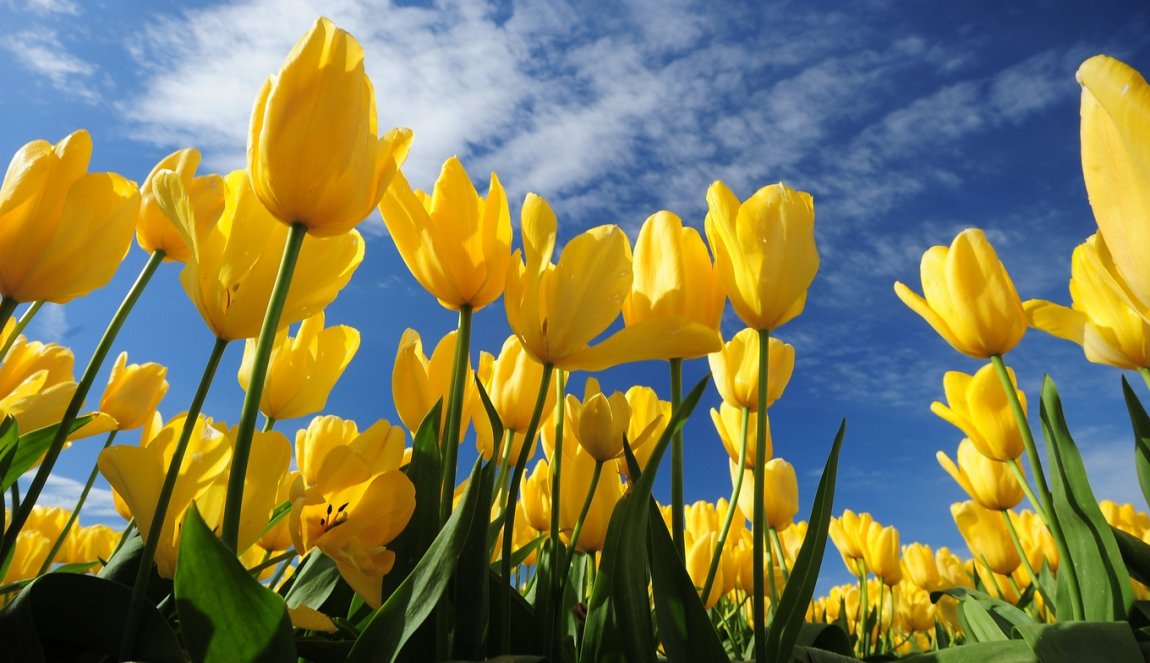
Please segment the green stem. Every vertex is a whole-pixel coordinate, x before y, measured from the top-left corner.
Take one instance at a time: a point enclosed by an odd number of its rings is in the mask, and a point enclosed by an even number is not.
[[[71,528],[77,520],[81,510],[84,505],[97,476],[99,472],[98,465],[94,465],[77,501],[69,517],[37,573],[37,576],[44,574],[51,566],[56,556],[63,545]],[[102,448],[107,449],[112,443],[117,434],[118,430],[111,430]]]
[[[257,416],[275,339],[295,268],[308,228],[302,223],[291,223],[280,266],[257,341],[256,351],[248,386],[237,427],[236,439],[227,487],[221,539],[232,550],[237,550],[244,485]]]
[[[266,417],[263,425],[260,431],[265,433],[272,431],[275,425],[277,420],[271,417]]]
[[[17,337],[19,336],[43,305],[45,301],[37,301],[32,304],[21,316],[8,337],[4,339],[2,348],[0,346],[0,359],[4,358]],[[0,329],[2,329],[4,323],[0,323]]]
[[[537,432],[554,368],[552,364],[548,363],[544,365],[536,401],[523,444],[517,457],[508,490],[507,504],[514,506],[518,498],[520,482],[534,438]],[[505,586],[511,582],[511,561],[514,523],[517,509],[508,507],[505,516],[501,558],[501,576]],[[501,606],[500,621],[502,628],[500,650],[503,654],[511,654],[511,625],[509,620],[512,589],[504,588],[506,592],[502,601],[497,604]]]
[[[1138,371],[1147,386],[1150,387],[1150,368],[1146,367],[1139,367]]]
[[[766,611],[764,603],[766,592],[764,580],[764,535],[766,530],[765,513],[765,479],[767,407],[768,384],[769,330],[759,330],[758,397],[756,427],[756,453],[754,467],[752,534],[753,591],[752,606],[754,622],[754,658],[757,663],[766,662]],[[773,586],[773,573],[771,580]]]
[[[778,594],[775,570],[775,559],[769,545],[769,531],[772,529],[768,523],[766,532],[761,533],[766,539],[764,542],[765,554],[767,565],[767,581],[771,603],[770,609],[768,611],[768,617],[772,619],[775,613],[778,602]]]
[[[496,493],[492,504],[501,505],[501,510],[505,512],[507,505],[501,501],[506,493],[508,473],[510,469],[510,457],[513,445],[514,435],[514,431],[508,429],[504,431],[502,444],[492,451],[499,452],[499,462],[495,486]]]
[[[770,526],[769,533],[772,544],[777,551],[778,557],[781,562],[781,566],[784,580],[789,582],[790,574],[780,537],[778,530]]]
[[[282,553],[272,557],[269,550],[266,559],[259,564],[249,569],[249,573],[255,577],[265,569],[293,559],[298,555],[294,549],[290,549]]]
[[[135,646],[137,633],[155,556],[168,514],[168,509],[182,466],[182,462],[211,384],[228,343],[225,339],[216,338],[197,390],[190,405],[168,467],[146,535],[141,528],[141,535],[145,537],[145,543],[141,554],[125,623],[125,629],[120,652],[120,660],[130,660]]]
[[[1042,597],[1045,604],[1053,608],[1053,604],[1039,583],[1038,578],[1028,557],[1008,511],[1002,510],[1000,512],[1006,524],[1009,534],[1022,562],[1035,589]]]
[[[979,559],[984,567],[986,568],[990,582],[993,586],[998,595],[999,598],[1005,601],[1005,595],[1000,584],[998,583],[997,575],[989,565],[984,556],[980,556]]]
[[[734,484],[727,512],[724,518],[714,550],[703,587],[702,597],[704,601],[709,597],[717,572],[725,545],[737,506],[743,483],[747,448],[749,421],[749,409],[744,407],[741,413],[741,436],[739,454],[737,465],[739,469],[734,478]]]
[[[588,494],[583,504],[571,536],[571,541],[562,568],[561,576],[562,581],[558,588],[558,592],[561,596],[565,590],[567,576],[575,554],[578,540],[586,517],[592,504],[596,489],[600,479],[603,462],[597,460],[593,471]]]
[[[671,478],[671,529],[675,548],[681,560],[686,560],[685,541],[685,527],[684,468],[684,441],[682,427],[672,435],[671,446],[672,473]],[[682,358],[669,359],[671,390],[671,401],[672,413],[678,409],[682,399]]]
[[[7,560],[14,550],[17,537],[26,522],[44,487],[65,444],[85,399],[117,335],[146,286],[163,260],[164,252],[155,250],[151,255],[109,323],[92,356],[62,417],[52,441],[49,446],[18,510],[14,512],[0,548],[0,560]]]
[[[565,371],[560,369],[555,372],[556,399],[555,412],[554,446],[550,469],[552,476],[550,521],[551,553],[551,583],[553,604],[545,608],[543,623],[545,627],[544,642],[551,644],[551,660],[560,660],[559,644],[561,640],[560,630],[562,622],[557,616],[562,614],[563,596],[561,589],[565,583],[561,574],[565,571],[559,560],[563,559],[560,529],[562,464],[565,421]]]
[[[441,440],[441,448],[445,454],[444,460],[439,509],[439,522],[441,528],[451,513],[456,482],[458,451],[464,397],[469,359],[472,318],[472,307],[465,304],[460,307],[454,359],[451,377],[446,419]]]
[[[11,511],[14,513],[18,511],[21,503],[19,486],[18,481],[12,484],[10,488],[10,492],[12,503]]]
[[[268,587],[274,591],[276,590],[288,568],[291,566],[292,559],[288,558],[282,562],[277,570],[269,580]]]
[[[857,560],[859,569],[860,600],[858,613],[859,635],[859,641],[862,647],[861,653],[861,657],[865,658],[869,655],[870,643],[870,630],[868,627],[869,606],[868,591],[868,584],[866,580],[866,568],[865,561],[861,558]]]
[[[1024,443],[1033,473],[1038,496],[1042,503],[1034,502],[1035,507],[1050,531],[1058,548],[1061,560],[1068,565],[1067,582],[1074,620],[1080,620],[1084,618],[1083,600],[1078,578],[1073,570],[1073,561],[1060,523],[1054,510],[1051,493],[1045,478],[1037,448],[1027,418],[1001,355],[993,355],[990,359],[996,370],[1009,402]],[[1025,488],[1026,484],[1020,477],[1020,481]]]
[[[135,518],[132,518],[125,527],[120,536],[116,546],[111,556],[115,556],[123,546],[136,528],[136,522]]]
[[[875,653],[877,654],[882,642],[881,632],[883,631],[883,603],[885,583],[879,581],[879,594],[876,609],[876,624],[874,629],[875,633]]]
[[[0,300],[0,329],[1,331],[15,311],[19,304],[16,300],[8,296],[3,296]],[[13,337],[17,334],[13,333]]]

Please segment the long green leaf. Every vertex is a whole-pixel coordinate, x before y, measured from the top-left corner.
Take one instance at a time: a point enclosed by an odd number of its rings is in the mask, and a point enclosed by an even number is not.
[[[292,608],[304,606],[318,610],[331,595],[341,581],[341,577],[334,561],[318,549],[313,549],[301,563],[284,598],[287,605]]]
[[[486,637],[488,630],[488,614],[486,610],[473,608],[487,605],[489,564],[488,525],[487,518],[481,515],[473,518],[455,570],[453,588],[456,609],[454,623],[453,654],[456,658],[471,659],[481,658],[485,649]],[[478,482],[477,514],[489,514],[491,509],[495,471],[481,472]],[[497,467],[497,463],[492,463],[488,466],[493,470]]]
[[[1003,631],[987,609],[974,599],[969,598],[960,602],[958,608],[958,616],[964,632],[968,638],[975,642],[991,642],[1009,640],[1008,635]]]
[[[1009,634],[1018,626],[1034,624],[1034,620],[1030,616],[1014,605],[981,591],[970,588],[957,587],[930,593],[931,601],[937,603],[940,596],[947,595],[955,598],[962,604],[969,601],[977,602],[995,621],[1002,633]]]
[[[353,647],[348,659],[349,663],[361,662],[394,661],[406,642],[432,612],[446,588],[461,554],[469,531],[479,511],[480,495],[479,485],[483,474],[492,471],[493,465],[481,466],[481,458],[476,461],[460,506],[451,515],[422,558],[409,575],[371,616]]]
[[[800,629],[800,633],[796,645],[796,657],[800,647],[809,650],[819,650],[854,659],[853,647],[848,632],[836,624],[804,623]]]
[[[1039,660],[1045,663],[1080,663],[1088,661],[1105,661],[1109,663],[1140,663],[1143,659],[1140,649],[1129,624],[1122,622],[1064,622],[1053,624],[1035,624],[1019,628],[1021,634]]]
[[[511,639],[514,649],[521,652],[542,652],[542,644],[540,639],[541,627],[530,603],[517,592],[512,592],[510,605],[511,613]],[[509,585],[504,582],[497,570],[490,570],[489,577],[488,612],[492,620],[489,627],[489,633],[502,633],[502,625],[500,621],[502,596],[501,591]],[[498,638],[489,638],[487,645],[487,656],[498,658],[499,648]]]
[[[60,425],[56,424],[28,432],[20,436],[15,453],[0,481],[0,491],[6,491],[26,472],[37,465],[50,445]],[[94,415],[85,415],[76,419],[71,426],[70,433],[74,432],[91,421]]]
[[[827,541],[835,490],[838,460],[845,433],[846,422],[844,418],[840,425],[824,468],[816,494],[809,519],[808,533],[796,558],[793,570],[780,599],[778,608],[768,633],[765,649],[768,660],[777,661],[789,661],[800,634],[808,606],[813,595]]]
[[[282,598],[256,581],[228,547],[210,531],[193,503],[185,514],[174,588],[177,610],[185,642],[194,661],[293,661],[297,656],[286,604]]]
[[[1122,377],[1121,381],[1125,400],[1133,428],[1135,448],[1134,450],[1135,466],[1140,486],[1146,503],[1150,506],[1150,417],[1140,402],[1136,394],[1126,379]]]
[[[899,663],[989,663],[1038,663],[1038,658],[1024,640],[1009,640],[1005,641],[980,643],[970,643],[926,653],[899,658]]]
[[[652,590],[660,640],[663,644],[668,660],[672,662],[681,661],[685,663],[720,661],[726,663],[729,659],[700,599],[696,589],[680,558],[664,522],[657,510],[657,506],[652,499],[649,507],[652,511],[649,520]]]
[[[135,582],[144,544],[138,533],[133,533],[100,571],[96,575],[101,578],[113,581],[129,587]],[[172,580],[160,577],[153,566],[147,588],[146,598],[153,604],[158,604],[172,592]]]
[[[1132,578],[1144,584],[1150,584],[1150,546],[1138,538],[1113,526],[1112,531],[1124,562]]]
[[[1047,376],[1043,381],[1041,418],[1051,464],[1051,481],[1054,509],[1064,533],[1071,560],[1081,588],[1085,621],[1116,621],[1125,619],[1128,608],[1133,603],[1133,593],[1129,575],[1109,526],[1102,514],[1087,478],[1086,470],[1077,447],[1069,432],[1054,382]],[[1072,614],[1060,604],[1058,614]],[[1060,570],[1068,565],[1064,559]]]
[[[673,434],[680,429],[700,399],[708,379],[704,377],[691,391],[672,414],[669,424],[655,445],[645,471],[634,483],[630,494],[621,499],[614,509],[608,527],[600,566],[588,604],[588,612],[579,660],[585,662],[626,659],[631,663],[654,663],[656,643],[651,622],[648,592],[647,528],[651,491],[659,464]]]
[[[6,415],[0,423],[0,477],[7,476],[8,471],[15,457],[18,445],[19,435],[16,419],[11,415]],[[0,492],[0,522],[7,522],[6,509],[7,503]]]

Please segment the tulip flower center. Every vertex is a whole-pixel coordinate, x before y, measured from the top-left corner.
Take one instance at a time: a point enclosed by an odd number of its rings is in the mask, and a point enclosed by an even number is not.
[[[325,532],[329,531],[340,525],[344,524],[347,520],[348,514],[345,510],[350,504],[346,502],[333,511],[333,506],[329,503],[326,510],[326,517],[320,519],[319,523]]]

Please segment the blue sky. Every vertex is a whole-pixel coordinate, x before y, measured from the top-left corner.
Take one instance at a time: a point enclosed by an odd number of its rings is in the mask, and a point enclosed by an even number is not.
[[[654,0],[624,2],[396,3],[254,0],[226,3],[135,3],[0,0],[0,155],[6,158],[31,139],[57,140],[83,126],[94,138],[93,170],[114,170],[138,181],[168,152],[191,145],[203,151],[206,169],[223,172],[243,166],[249,112],[259,86],[321,12],[362,41],[377,94],[381,126],[411,126],[416,137],[405,171],[414,186],[429,189],[442,161],[457,153],[481,188],[495,169],[508,192],[514,220],[527,191],[547,197],[559,215],[561,240],[594,225],[617,222],[634,238],[647,215],[666,208],[701,228],[708,184],[721,178],[742,198],[777,180],[814,194],[821,265],[804,314],[778,331],[797,351],[796,371],[787,392],[771,411],[776,452],[797,466],[805,512],[838,422],[848,418],[836,507],[870,511],[882,522],[899,526],[904,540],[963,547],[947,508],[963,494],[934,462],[937,449],[953,454],[961,435],[929,412],[947,370],[975,371],[980,364],[953,351],[892,294],[895,279],[917,285],[921,252],[970,226],[985,228],[1024,297],[1068,302],[1069,255],[1094,229],[1078,162],[1078,65],[1091,54],[1108,53],[1150,73],[1150,8],[1142,1],[1049,2],[701,3]],[[368,237],[366,262],[328,313],[328,322],[355,325],[364,344],[329,402],[329,411],[367,424],[381,417],[396,421],[389,390],[393,354],[405,326],[418,329],[429,346],[456,323],[408,274],[377,217],[360,226]],[[1130,459],[1133,450],[1116,369],[1089,365],[1077,347],[1032,331],[1008,358],[1033,402],[1044,371],[1056,378],[1099,497],[1142,503]],[[213,340],[177,284],[178,267],[163,267],[120,337],[132,360],[169,364],[172,390],[160,408],[166,418],[186,407]],[[106,321],[146,258],[135,246],[111,286],[63,307],[45,307],[29,333],[74,347],[80,371]],[[726,457],[702,410],[688,427],[687,497],[713,500],[729,492]],[[243,397],[234,377],[242,349],[230,349],[205,411],[233,423]],[[654,362],[600,375],[608,390],[645,382],[667,395],[667,367]],[[96,456],[93,441],[67,451],[51,493],[62,499]],[[496,352],[508,330],[500,301],[476,316],[476,347]],[[689,383],[705,372],[705,361],[687,365]],[[832,552],[828,579],[846,579]],[[722,328],[727,338],[740,328],[730,312]],[[102,517],[103,492],[86,520]],[[283,422],[278,429],[290,432],[307,422]]]

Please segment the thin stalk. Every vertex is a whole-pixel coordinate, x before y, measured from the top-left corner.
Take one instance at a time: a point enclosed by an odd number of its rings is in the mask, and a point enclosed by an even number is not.
[[[771,598],[771,605],[768,611],[768,615],[772,620],[775,613],[778,601],[778,593],[775,570],[775,562],[774,555],[768,544],[769,544],[768,533],[771,528],[768,523],[767,532],[760,533],[764,538],[765,555],[767,564],[767,580],[770,598]]]
[[[256,351],[248,387],[237,427],[237,434],[227,486],[221,540],[234,551],[237,547],[244,485],[259,406],[270,361],[270,357],[295,268],[307,231],[305,224],[299,222],[291,224],[275,283],[272,290],[256,346]]]
[[[127,524],[122,532],[115,548],[111,556],[115,556],[123,546],[136,528],[136,521],[134,517]]]
[[[572,534],[570,545],[563,564],[561,577],[562,581],[558,588],[559,596],[564,592],[568,573],[574,557],[578,540],[586,517],[589,512],[601,474],[603,462],[597,460],[593,472],[588,493],[581,509]]]
[[[84,505],[97,476],[99,472],[98,465],[94,465],[83,488],[75,506],[72,510],[69,518],[62,529],[36,575],[42,575],[50,568],[56,556],[63,545],[71,528],[77,520],[81,510]],[[107,449],[112,443],[117,434],[118,430],[110,431],[102,449]]]
[[[1050,531],[1059,550],[1061,561],[1072,565],[1073,561],[1060,523],[1054,510],[1051,493],[1045,477],[1033,435],[1004,362],[1000,355],[993,355],[990,359],[996,370],[1009,402],[1022,437],[1033,473],[1038,496],[1041,500],[1041,507],[1035,502],[1035,507]],[[1083,619],[1084,612],[1082,595],[1077,576],[1072,572],[1067,572],[1067,579],[1074,620]],[[1025,481],[1020,479],[1021,484],[1025,487]]]
[[[267,551],[267,556],[263,562],[247,570],[251,575],[256,576],[265,569],[285,562],[289,562],[297,556],[297,552],[293,548],[273,557],[271,556],[271,551]]]
[[[737,465],[739,470],[736,474],[727,513],[724,518],[714,550],[703,587],[702,597],[709,597],[717,572],[741,491],[743,482],[747,448],[749,413],[749,409],[744,407],[741,414],[741,436],[739,454]]]
[[[151,255],[109,323],[92,356],[62,417],[52,441],[49,446],[18,510],[14,512],[0,548],[0,563],[8,559],[14,550],[17,537],[26,522],[44,487],[65,444],[85,399],[117,335],[146,286],[163,260],[164,251],[155,251]]]
[[[865,658],[869,655],[870,643],[870,630],[868,626],[869,607],[868,590],[868,584],[866,581],[866,567],[864,559],[858,559],[859,575],[859,592],[860,598],[858,619],[859,629],[859,641],[862,647],[861,653],[861,657]]]
[[[37,301],[32,304],[21,316],[14,327],[11,333],[4,339],[2,348],[0,346],[0,359],[4,358],[17,337],[23,331],[43,305],[45,301]],[[0,330],[2,328],[4,323],[0,323]]]
[[[784,580],[789,582],[790,574],[780,537],[778,530],[771,526],[768,532],[773,546],[777,551],[778,557],[781,562],[781,566]]]
[[[549,652],[554,660],[559,660],[560,622],[558,615],[562,612],[563,594],[560,588],[565,584],[561,574],[565,569],[557,562],[564,557],[560,553],[562,546],[560,535],[561,487],[565,415],[565,371],[558,369],[555,373],[556,399],[555,412],[554,446],[550,470],[552,475],[550,525],[551,549],[551,587],[555,590],[552,595],[553,605],[545,607],[544,618],[544,642],[552,644],[553,650]]]
[[[20,509],[21,499],[18,481],[12,484],[10,488],[10,492],[12,503],[11,511],[14,513]]]
[[[15,311],[19,304],[16,300],[8,296],[3,296],[0,300],[0,330],[4,327]],[[11,335],[15,337],[15,333]]]
[[[671,529],[674,544],[681,560],[686,560],[685,547],[684,446],[682,427],[672,435],[671,445],[672,459],[671,490],[672,495],[671,512]],[[677,410],[682,400],[682,358],[669,359],[670,373],[672,413]]]
[[[883,603],[885,583],[879,582],[879,593],[877,601],[876,614],[876,623],[874,628],[875,642],[875,653],[881,653],[877,651],[880,647],[882,640],[881,634],[883,630]]]
[[[1049,596],[1043,590],[1038,580],[1037,576],[1022,544],[1013,522],[1007,510],[1000,511],[1005,522],[1010,536],[1029,578],[1035,589],[1042,597],[1045,604],[1053,606]]]
[[[997,593],[999,598],[1005,601],[1005,595],[999,582],[998,583],[997,575],[989,565],[984,556],[980,556],[979,560],[987,570],[988,576],[992,585]]]
[[[467,369],[469,362],[470,342],[472,323],[472,307],[465,304],[460,307],[455,349],[445,423],[441,440],[441,449],[445,452],[439,509],[440,528],[446,521],[451,513],[456,482],[458,452],[464,394],[467,381]]]
[[[507,504],[514,506],[518,498],[520,482],[534,438],[538,431],[539,423],[549,388],[554,366],[548,362],[544,366],[536,400],[523,445],[517,458],[508,488]],[[511,561],[514,523],[517,509],[508,507],[505,517],[501,558],[501,576],[505,584],[511,582]],[[501,606],[500,621],[502,625],[500,651],[504,654],[510,654],[511,642],[511,623],[507,618],[510,614],[511,592],[507,591],[502,602],[497,603]]]
[[[1139,367],[1138,371],[1147,386],[1150,387],[1150,368],[1146,367]]]
[[[156,551],[158,547],[171,498],[182,467],[182,462],[204,402],[227,345],[228,341],[217,338],[214,344],[197,389],[190,405],[160,491],[141,555],[125,622],[125,629],[120,651],[120,660],[128,660],[132,657],[139,625]]]
[[[280,583],[286,571],[291,565],[292,559],[290,558],[283,561],[269,580],[269,588],[276,590]]]
[[[275,425],[277,420],[271,417],[266,417],[263,425],[261,428],[261,432],[265,432],[264,433],[272,431]]]
[[[752,605],[754,624],[754,658],[757,663],[766,662],[766,611],[764,603],[766,594],[764,579],[764,535],[766,527],[765,516],[765,462],[767,411],[769,340],[770,330],[759,330],[758,395],[756,430],[756,456],[754,465],[752,550],[753,576],[753,592]],[[773,586],[773,573],[771,580]]]
[[[504,431],[503,442],[497,449],[501,450],[499,457],[499,464],[496,478],[495,487],[496,492],[493,504],[501,505],[501,510],[506,510],[507,505],[501,501],[506,493],[508,473],[510,469],[510,457],[513,445],[514,435],[514,431],[508,429]]]

